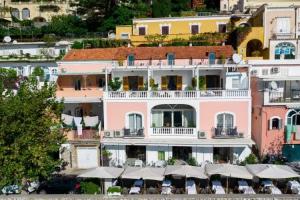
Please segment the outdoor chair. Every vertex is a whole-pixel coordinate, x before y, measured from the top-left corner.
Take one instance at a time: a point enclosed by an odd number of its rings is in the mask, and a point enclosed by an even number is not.
[[[135,160],[134,166],[137,167],[143,167],[143,161],[141,160]]]

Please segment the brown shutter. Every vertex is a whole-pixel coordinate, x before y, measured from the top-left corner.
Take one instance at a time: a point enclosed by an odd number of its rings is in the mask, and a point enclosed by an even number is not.
[[[143,77],[141,76],[139,77],[138,78],[138,90],[143,90],[144,86]]]
[[[182,90],[182,76],[177,76],[176,85],[176,90]]]
[[[128,91],[129,89],[129,83],[128,78],[129,77],[125,76],[123,78],[123,89],[124,91]]]
[[[161,79],[161,90],[167,90],[167,77],[166,76],[162,76]]]

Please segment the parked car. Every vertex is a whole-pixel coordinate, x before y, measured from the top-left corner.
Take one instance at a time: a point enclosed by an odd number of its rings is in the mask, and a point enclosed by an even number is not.
[[[40,186],[37,192],[37,193],[42,194],[70,194],[79,193],[80,187],[78,187],[78,182],[75,178],[65,177],[56,177],[48,181],[43,182]]]
[[[21,187],[17,185],[7,185],[9,186],[4,186],[1,191],[2,193],[7,195],[12,194],[17,194],[21,193]]]

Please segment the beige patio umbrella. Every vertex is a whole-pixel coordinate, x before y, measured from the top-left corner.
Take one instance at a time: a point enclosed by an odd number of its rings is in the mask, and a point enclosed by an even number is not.
[[[209,176],[214,175],[220,175],[228,177],[238,178],[243,179],[252,179],[253,177],[253,175],[249,172],[245,166],[241,166],[229,164],[208,164],[205,166],[205,170],[206,172]]]
[[[123,173],[121,177],[124,179],[136,179],[151,180],[162,181],[164,178],[164,174],[165,168],[161,168],[147,167],[143,168],[139,167],[127,167]]]
[[[125,170],[123,168],[109,167],[97,167],[95,168],[94,168],[87,170],[81,174],[80,174],[76,177],[87,178],[92,178],[109,179],[114,179],[120,177],[121,173]]]
[[[193,166],[187,165],[168,165],[166,168],[164,175],[171,175],[182,176],[188,178],[209,179],[208,178],[204,171],[204,168],[200,167]]]
[[[282,179],[291,178],[300,177],[300,175],[291,168],[289,166],[285,165],[266,164],[249,164],[251,165],[246,165],[246,168],[255,176],[259,178],[274,179]]]

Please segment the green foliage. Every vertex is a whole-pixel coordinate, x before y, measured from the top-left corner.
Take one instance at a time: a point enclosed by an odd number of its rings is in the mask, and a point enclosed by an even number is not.
[[[45,42],[47,47],[51,47],[55,45],[55,41],[57,40],[55,36],[56,35],[50,34],[45,34],[43,37],[43,41]]]
[[[181,38],[177,38],[170,41],[170,42],[165,45],[166,46],[188,46],[189,44],[190,43],[186,40]]]
[[[199,76],[199,84],[198,82],[199,86],[200,91],[201,90],[205,90],[206,88],[206,83],[205,76]]]
[[[81,193],[86,194],[100,194],[100,189],[98,185],[92,182],[82,182],[80,183]]]
[[[109,193],[121,193],[121,187],[119,186],[111,186],[113,187],[109,187],[107,191]]]
[[[189,40],[192,41],[194,47],[195,46],[214,46],[222,44],[228,37],[229,36],[225,33],[220,33],[217,32],[213,33],[202,33],[195,35],[191,36]]]
[[[192,157],[188,159],[187,162],[189,165],[193,166],[197,166],[197,162],[195,158],[193,157]]]
[[[152,78],[150,78],[150,84],[149,84],[152,91],[157,91],[158,89],[158,84],[156,84],[154,79]]]
[[[44,75],[44,71],[40,66],[36,66],[38,67],[35,67],[32,73],[32,76],[37,77],[43,77]]]
[[[0,68],[0,92],[1,92],[5,89],[13,89],[15,86],[16,81],[17,83],[17,74],[15,70],[11,69]]]
[[[7,184],[16,183],[21,183],[22,179],[48,178],[60,165],[62,161],[58,159],[59,146],[65,141],[64,136],[60,130],[60,117],[63,107],[62,103],[56,101],[55,94],[56,89],[54,85],[46,85],[39,89],[36,80],[30,79],[22,81],[16,94],[10,93],[3,94],[3,88],[1,88],[0,93],[0,160],[1,166],[6,166],[0,168],[0,187]]]
[[[182,11],[186,11],[190,10],[189,4],[192,2],[189,0],[172,0],[171,3],[171,8],[173,15],[178,16],[180,15]]]
[[[122,82],[121,82],[119,77],[116,77],[108,82],[110,83],[108,84],[111,90],[116,91],[120,89]]]
[[[206,4],[206,9],[212,11],[218,11],[220,7],[220,1],[218,0],[204,0],[205,6]]]
[[[150,46],[159,46],[159,44],[162,44],[165,39],[166,39],[167,35],[155,34],[153,35],[146,35],[145,38],[146,39],[148,43],[153,44]]]
[[[241,163],[242,165],[251,164],[257,164],[259,161],[255,154],[251,153],[248,157],[246,157],[244,161]]]
[[[116,47],[127,46],[130,41],[126,40],[122,40],[104,39],[92,39],[88,40],[84,40],[80,42],[76,40],[72,46],[73,49],[93,48],[112,48]]]
[[[166,17],[170,15],[171,13],[172,5],[171,0],[163,0],[165,1],[157,0],[153,0],[152,5],[152,16],[155,17]]]
[[[102,150],[102,156],[108,159],[111,157],[112,153],[104,148]]]
[[[167,164],[170,165],[174,165],[175,163],[175,159],[172,157],[171,157],[167,160]]]

